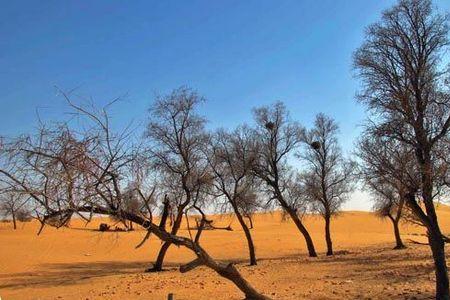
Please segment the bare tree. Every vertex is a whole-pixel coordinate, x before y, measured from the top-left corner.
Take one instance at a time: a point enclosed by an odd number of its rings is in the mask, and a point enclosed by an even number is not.
[[[223,277],[233,282],[245,295],[247,299],[270,299],[254,289],[241,275],[237,268],[232,264],[227,264],[215,261],[200,244],[201,227],[194,236],[189,238],[178,236],[167,231],[164,226],[165,220],[161,220],[159,225],[155,224],[153,216],[155,205],[154,189],[145,189],[143,184],[138,180],[141,175],[141,171],[146,169],[139,157],[140,149],[135,147],[130,134],[125,131],[118,133],[111,130],[109,117],[106,110],[92,111],[71,102],[68,95],[64,95],[82,120],[85,130],[77,133],[72,143],[67,143],[66,139],[60,140],[57,135],[46,135],[44,140],[40,132],[34,141],[47,141],[35,144],[27,142],[28,148],[16,147],[9,152],[14,154],[15,160],[0,169],[4,182],[10,181],[12,185],[26,194],[35,202],[36,208],[43,226],[48,225],[60,227],[68,222],[73,215],[77,214],[88,222],[95,215],[101,214],[134,223],[144,228],[148,232],[137,248],[141,245],[153,234],[162,241],[184,247],[191,251],[197,257],[193,261],[180,267],[180,272],[187,272],[201,265],[207,266]],[[131,188],[142,196],[146,213],[129,208],[126,199]],[[55,195],[55,187],[49,188],[44,187],[51,182],[58,182],[64,186],[65,191]],[[27,166],[30,158],[41,162],[26,170],[16,167]],[[68,180],[68,174],[77,174],[83,181]],[[72,151],[72,145],[83,145],[82,151]],[[67,187],[76,188],[72,194],[67,195]],[[52,172],[46,172],[49,164],[53,167]],[[45,180],[31,180],[42,175]],[[93,195],[86,196],[86,192],[94,191]],[[56,172],[62,165],[64,172]],[[75,135],[71,129],[66,132],[72,132],[71,137]],[[24,174],[29,175],[22,180]],[[161,218],[168,218],[167,214]],[[54,151],[56,148],[63,151]],[[130,175],[135,172],[139,174]]]
[[[388,218],[392,222],[393,226],[394,234],[396,245],[393,249],[397,250],[406,248],[401,238],[399,226],[400,220],[402,219],[404,212],[405,198],[402,192],[401,187],[394,186],[389,182],[373,182],[371,181],[366,184],[371,187],[370,188],[374,197],[375,204],[374,205],[374,209],[378,216],[382,218]]]
[[[147,135],[152,147],[151,153],[154,158],[154,164],[164,176],[172,178],[170,183],[173,189],[182,193],[181,197],[171,198],[173,208],[176,208],[176,214],[171,233],[175,235],[179,230],[185,211],[195,201],[199,201],[199,193],[208,180],[207,165],[204,155],[208,137],[204,129],[206,120],[196,112],[198,105],[205,100],[195,92],[184,87],[175,90],[169,95],[158,97],[151,108],[151,118],[147,130]],[[153,267],[147,271],[161,271],[165,255],[171,243],[169,242],[163,243]]]
[[[418,191],[410,191],[406,196],[408,204],[414,213],[427,228],[427,234],[435,265],[436,281],[436,299],[450,299],[448,275],[443,240],[434,204],[437,173],[439,169],[435,168],[436,151],[443,139],[447,136],[450,125],[450,95],[446,81],[450,74],[448,68],[442,67],[442,60],[449,47],[448,33],[449,29],[448,16],[443,16],[434,11],[430,0],[400,0],[397,5],[383,13],[382,20],[372,25],[367,29],[365,41],[355,54],[354,59],[355,67],[364,83],[359,98],[376,117],[373,125],[379,135],[386,136],[411,146],[414,150],[421,181]],[[423,199],[424,209],[418,204],[417,193]]]
[[[13,229],[16,230],[17,228],[17,221],[22,222],[28,221],[31,217],[29,212],[26,207],[28,197],[25,195],[11,191],[4,191],[0,196],[0,214],[6,217],[11,217],[13,224]]]
[[[269,202],[275,200],[292,219],[304,238],[308,249],[309,256],[313,257],[317,256],[312,239],[307,229],[302,222],[301,218],[302,214],[304,201],[297,201],[298,198],[289,199],[289,188],[294,186],[289,184],[292,177],[292,170],[288,163],[288,159],[299,146],[304,138],[304,129],[297,123],[290,120],[285,106],[279,102],[270,107],[262,107],[254,109],[254,114],[257,127],[255,130],[255,136],[257,140],[257,159],[253,167],[255,175],[261,179],[267,186],[267,192],[270,197]]]
[[[245,127],[240,127],[230,133],[220,130],[214,135],[211,141],[208,153],[208,161],[214,177],[214,187],[213,192],[216,197],[223,197],[232,209],[244,232],[248,245],[250,261],[250,265],[256,265],[257,263],[254,245],[249,226],[246,223],[244,217],[251,219],[251,216],[257,207],[255,189],[256,180],[251,171],[255,160],[254,143],[249,129]]]
[[[365,187],[367,187],[373,196],[375,210],[380,217],[389,218],[393,224],[394,234],[396,242],[395,249],[401,249],[405,248],[400,236],[399,223],[401,219],[409,220],[415,223],[415,219],[411,219],[406,208],[406,196],[409,191],[417,190],[420,181],[416,166],[414,152],[412,148],[395,140],[376,136],[367,130],[359,141],[358,150],[358,155],[361,160],[360,172],[364,181]]]
[[[340,147],[337,140],[338,126],[334,120],[322,114],[317,114],[315,122],[315,127],[306,134],[306,149],[297,154],[305,164],[306,170],[301,173],[301,183],[304,194],[311,204],[313,211],[317,212],[324,218],[325,224],[325,236],[327,247],[327,255],[333,255],[333,250],[330,227],[331,223],[331,218],[339,212],[343,203],[348,200],[348,196],[354,187],[353,181],[354,177],[355,164],[344,158]]]
[[[79,170],[86,170],[92,167],[86,159],[85,155],[85,148],[91,141],[78,141],[66,125],[62,124],[57,124],[52,127],[41,126],[36,135],[21,136],[8,142],[3,148],[1,161],[4,162],[0,169],[0,180],[3,186],[18,194],[25,195],[33,201],[37,218],[43,223],[40,213],[44,210],[49,211],[55,211],[60,209],[61,203],[66,202],[73,206],[79,202],[93,196],[94,190],[86,184],[87,177]],[[71,216],[60,216],[62,219],[57,222],[62,226],[66,225]]]
[[[102,163],[97,165],[102,175],[94,174],[100,202],[87,202],[85,206],[74,208],[78,211],[87,211],[119,217],[139,225],[147,230],[147,234],[139,246],[148,239],[151,233],[169,245],[173,244],[184,247],[190,250],[196,255],[196,259],[185,265],[180,266],[180,271],[184,273],[202,265],[209,267],[221,276],[233,282],[245,295],[247,299],[270,299],[254,289],[242,276],[236,267],[232,263],[226,264],[215,261],[200,244],[200,237],[203,229],[201,226],[195,235],[188,238],[178,236],[174,233],[174,227],[179,225],[180,212],[184,209],[179,206],[175,222],[170,232],[166,231],[166,220],[170,214],[163,212],[159,225],[153,222],[153,209],[151,200],[154,190],[141,199],[147,199],[145,206],[148,210],[148,214],[138,214],[128,211],[126,206],[120,205],[124,202],[123,181],[127,180],[126,174],[131,171],[143,169],[135,166],[138,155],[122,146],[132,144],[126,141],[127,135],[115,135],[111,133],[107,122],[100,121],[100,126],[103,130],[100,138],[96,138],[99,144],[96,148],[107,148],[108,152],[101,152],[103,158]],[[160,134],[164,132],[159,130],[166,128],[173,131],[180,141],[179,148],[171,148],[174,152],[164,152],[164,146],[177,145],[170,143],[175,140],[167,139],[165,135],[154,135],[161,137],[160,144],[154,144],[153,154],[157,157],[154,166],[177,179],[178,186],[184,201],[193,206],[200,205],[203,186],[210,184],[208,174],[205,170],[205,164],[199,160],[198,153],[200,146],[204,146],[206,137],[202,132],[203,120],[195,115],[192,109],[193,99],[175,97],[171,99],[166,99],[156,104],[156,109],[181,108],[181,111],[171,111],[169,120],[180,122],[181,127],[164,127],[165,122],[155,123],[150,123],[149,130],[156,130]],[[135,188],[139,194],[144,195],[141,184],[135,184]],[[165,212],[171,200],[165,197],[164,206]],[[176,161],[180,154],[175,149],[182,149],[181,160]],[[179,90],[174,93],[185,93],[189,90]],[[156,115],[164,116],[161,110]],[[170,107],[163,108],[162,104],[166,104]],[[170,195],[176,196],[180,195],[175,192]],[[98,157],[91,160],[100,161]],[[98,123],[99,118],[93,120]],[[121,161],[114,161],[119,157]],[[136,179],[140,176],[132,176]],[[97,156],[94,151],[93,157]],[[91,119],[93,115],[88,115]]]

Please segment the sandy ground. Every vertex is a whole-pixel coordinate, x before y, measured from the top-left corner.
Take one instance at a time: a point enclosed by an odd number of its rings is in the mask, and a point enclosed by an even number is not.
[[[230,223],[234,231],[206,231],[202,239],[203,245],[214,258],[226,261],[234,261],[247,279],[258,289],[275,299],[432,299],[434,289],[434,276],[429,248],[425,246],[409,244],[406,250],[393,250],[393,236],[390,222],[381,220],[368,212],[345,212],[333,220],[332,227],[334,246],[338,254],[332,257],[326,257],[322,220],[316,216],[306,217],[306,224],[312,235],[320,258],[308,258],[303,238],[299,235],[292,222],[282,222],[279,213],[256,215],[253,232],[259,265],[251,268],[247,264],[247,249],[243,233],[236,221],[229,217],[216,217],[216,223],[226,225]],[[145,235],[145,231],[100,233],[94,230],[101,220],[96,220],[86,227],[78,220],[73,220],[70,228],[57,229],[46,227],[40,236],[36,235],[38,223],[21,224],[20,229],[13,231],[10,224],[0,223],[0,296],[2,300],[15,299],[167,299],[167,293],[174,293],[176,300],[187,299],[243,299],[242,294],[230,283],[203,266],[186,274],[178,273],[177,266],[194,258],[189,252],[181,248],[171,247],[167,256],[167,271],[159,273],[142,273],[159,251],[160,242],[154,237],[138,250],[134,248]],[[422,228],[404,224],[402,230],[404,242],[410,239],[425,241]],[[450,208],[440,207],[439,216],[443,232],[450,233]],[[180,234],[188,235],[185,225]]]

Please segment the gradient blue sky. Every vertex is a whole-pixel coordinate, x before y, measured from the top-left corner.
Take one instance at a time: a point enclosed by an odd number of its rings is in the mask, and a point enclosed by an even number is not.
[[[352,76],[351,61],[352,53],[361,43],[365,27],[380,18],[380,12],[396,2],[391,0],[370,0],[222,1],[12,1],[0,0],[0,135],[12,135],[30,131],[36,123],[36,108],[43,119],[63,118],[68,110],[54,86],[67,90],[77,87],[77,94],[93,98],[99,105],[126,93],[125,100],[117,105],[114,114],[114,120],[119,127],[133,120],[137,122],[145,121],[146,111],[156,93],[165,93],[181,85],[187,85],[197,90],[208,99],[201,111],[210,119],[210,127],[231,127],[251,119],[251,108],[278,100],[285,102],[293,117],[308,127],[318,112],[323,112],[334,117],[341,126],[341,140],[344,150],[349,151],[359,131],[358,126],[364,118],[364,109],[354,101],[354,97],[358,83]],[[441,11],[450,11],[450,0],[434,1]],[[362,209],[356,201],[348,207]]]

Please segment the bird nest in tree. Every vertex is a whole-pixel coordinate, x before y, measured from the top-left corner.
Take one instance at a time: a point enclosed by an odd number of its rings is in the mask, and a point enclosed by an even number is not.
[[[319,150],[321,147],[321,143],[317,141],[315,141],[311,143],[310,146],[315,150]]]
[[[265,128],[269,130],[273,130],[275,126],[274,122],[268,121],[270,122],[268,122],[265,124]]]

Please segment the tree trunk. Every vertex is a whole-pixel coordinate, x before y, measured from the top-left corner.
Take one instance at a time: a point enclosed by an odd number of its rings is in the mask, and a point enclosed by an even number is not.
[[[326,255],[329,256],[333,255],[333,250],[331,237],[330,226],[331,220],[331,216],[329,215],[325,215],[325,235],[327,247],[327,251]]]
[[[165,256],[171,244],[170,242],[164,242],[162,246],[161,247],[156,260],[152,267],[147,270],[148,271],[153,272],[157,272],[162,271],[163,264]]]
[[[239,271],[232,263],[226,264],[216,261],[208,255],[208,253],[197,243],[192,244],[190,243],[184,243],[187,247],[194,251],[197,255],[196,259],[184,265],[180,266],[180,272],[183,273],[188,272],[199,266],[204,265],[212,269],[216,272],[221,276],[229,280],[235,284],[245,295],[245,299],[252,300],[270,300],[270,298],[260,293],[246,280],[242,276]]]
[[[313,241],[309,233],[306,228],[301,221],[300,217],[297,214],[296,210],[289,206],[287,202],[285,201],[283,196],[281,192],[277,186],[274,187],[275,190],[275,194],[278,200],[278,201],[284,210],[288,213],[295,224],[304,237],[307,246],[308,252],[310,257],[317,257],[317,253],[316,253]]]
[[[246,216],[249,221],[249,225],[250,223],[249,229],[253,229],[253,221],[251,216],[249,215]]]
[[[429,243],[431,248],[435,266],[436,286],[436,299],[450,300],[449,285],[448,272],[446,263],[445,250],[445,244],[440,231],[439,227],[435,223],[428,231],[428,237]]]
[[[439,225],[437,216],[433,200],[433,166],[430,154],[428,150],[423,152],[423,160],[418,159],[421,163],[422,187],[422,196],[426,211],[427,221],[428,219],[427,230],[430,247],[431,248],[435,266],[436,286],[436,299],[450,300],[449,281],[445,253],[445,245]]]
[[[403,243],[401,237],[399,227],[399,220],[392,220],[394,231],[395,238],[396,242],[396,247],[395,245],[394,249],[405,249],[406,247]]]
[[[317,253],[316,253],[312,238],[311,237],[305,226],[304,226],[296,212],[296,211],[289,207],[285,207],[286,212],[287,211],[297,227],[304,237],[307,246],[308,252],[310,257],[317,257]]]
[[[172,243],[168,241],[165,241],[161,247],[156,260],[152,267],[146,270],[146,272],[159,272],[163,270],[163,264],[166,253]],[[180,209],[178,212],[175,222],[174,222],[172,227],[171,234],[176,235],[178,231],[181,226],[183,215],[183,209]]]
[[[255,249],[251,234],[249,229],[238,209],[235,205],[232,205],[238,220],[245,234],[247,240],[249,253],[250,263],[251,266],[257,265],[257,262],[255,253]]]
[[[229,264],[225,267],[220,267],[215,269],[218,274],[227,279],[233,282],[245,295],[245,299],[250,300],[269,300],[269,298],[260,293],[251,286],[248,281],[244,279],[238,270],[237,270],[233,264]]]
[[[233,282],[245,295],[245,299],[252,300],[270,300],[270,298],[260,293],[246,280],[242,276],[239,271],[232,263],[226,264],[216,261],[211,257],[208,254],[198,243],[195,243],[187,246],[191,249],[197,254],[197,259],[194,260],[184,265],[180,266],[180,272],[184,273],[190,271],[199,266],[204,265],[212,269],[216,272],[221,276]]]
[[[13,227],[14,231],[15,230],[17,229],[17,225],[16,220],[15,212],[12,212]]]

